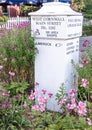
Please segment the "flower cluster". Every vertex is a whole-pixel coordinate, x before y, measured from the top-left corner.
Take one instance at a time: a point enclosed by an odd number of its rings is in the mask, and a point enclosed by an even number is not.
[[[81,101],[80,100],[77,104],[76,95],[77,93],[75,89],[71,89],[69,93],[70,94],[70,98],[68,103],[67,100],[66,96],[65,94],[59,103],[60,107],[62,107],[62,105],[66,105],[66,109],[67,109],[69,113],[75,112],[79,115],[82,116],[86,116],[87,112],[86,107],[86,103]]]
[[[29,96],[29,100],[32,100],[30,101],[35,100],[36,102],[36,104],[32,106],[32,110],[34,110],[44,112],[46,108],[46,105],[48,101],[48,98],[52,98],[53,96],[53,94],[51,93],[46,93],[48,92],[44,89],[42,89],[42,90],[39,94],[38,85],[39,87],[39,83],[36,82],[36,86],[33,92],[33,90],[32,90]]]

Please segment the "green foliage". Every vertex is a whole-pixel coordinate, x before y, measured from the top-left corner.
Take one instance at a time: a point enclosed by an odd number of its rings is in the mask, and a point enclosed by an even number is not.
[[[90,44],[86,46],[86,49],[83,53],[82,51],[81,58],[82,59],[80,64],[84,64],[82,63],[84,58],[87,63],[86,62],[86,66],[81,65],[83,66],[82,67],[78,66],[77,69],[79,76],[79,91],[81,94],[81,96],[85,98],[86,95],[87,97],[87,99],[90,100],[90,96],[92,95],[92,45]],[[87,79],[89,83],[88,85],[87,83],[87,87],[82,88],[80,87],[81,83],[81,81],[83,78]]]
[[[16,113],[11,113],[9,112],[5,114],[7,115],[2,115],[0,119],[0,128],[2,128],[4,130],[20,130],[18,129],[22,130],[23,129],[24,130],[24,128],[30,128],[31,124],[27,119],[26,121],[26,119],[23,114],[24,113],[20,113],[20,111]]]
[[[32,123],[28,120],[27,120],[25,115],[24,114],[27,109],[24,108],[23,105],[26,100],[26,96],[28,99],[28,96],[26,95],[19,95],[21,93],[17,93],[19,94],[17,95],[12,96],[10,95],[10,91],[9,91],[2,87],[2,89],[0,91],[0,129],[5,130],[24,130],[28,128],[30,128],[31,124]]]
[[[91,16],[92,12],[92,0],[84,0],[85,5],[85,9],[84,7],[82,11],[83,13],[85,18],[92,19],[92,14]]]
[[[18,95],[20,93],[21,94],[25,94],[26,91],[29,86],[29,84],[25,82],[12,82],[11,84],[7,84],[3,87],[9,91],[11,96]]]
[[[29,12],[32,12],[37,10],[41,7],[33,6],[27,6],[23,5],[21,8],[21,11],[22,15],[27,16]]]
[[[4,16],[0,16],[0,22],[7,22],[9,18],[7,16],[3,15]]]
[[[88,26],[83,26],[83,36],[91,36],[92,34],[92,25]]]
[[[3,35],[0,39],[1,43],[0,41],[1,48],[0,46],[0,55],[2,55],[2,57],[0,59],[0,65],[3,65],[3,69],[4,70],[0,71],[0,80],[2,81],[6,81],[9,85],[12,82],[26,82],[30,84],[30,86],[33,86],[34,82],[34,61],[36,52],[34,43],[34,39],[31,36],[30,28],[30,24],[26,23],[22,23],[18,26],[17,26],[10,30],[5,30],[4,34]],[[14,74],[13,76],[8,73],[14,72],[12,73]]]
[[[84,117],[80,117],[79,119],[73,116],[68,115],[66,116],[62,119],[61,120],[59,123],[55,124],[51,124],[46,128],[44,129],[47,130],[84,130],[84,128],[88,130],[89,129],[91,129],[91,125],[90,127],[86,125],[86,121]]]
[[[57,94],[56,95],[56,99],[59,103],[60,101],[66,93],[66,92],[64,84],[62,84],[59,89]]]

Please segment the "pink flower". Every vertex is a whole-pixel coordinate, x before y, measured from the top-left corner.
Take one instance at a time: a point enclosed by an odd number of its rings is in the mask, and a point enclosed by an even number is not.
[[[0,70],[4,69],[3,68],[2,64],[1,66],[0,64]]]
[[[71,89],[69,93],[71,97],[74,97],[76,94],[76,90],[75,89]]]
[[[70,111],[71,110],[75,109],[77,107],[76,103],[76,99],[74,98],[75,97],[71,98],[71,103],[69,104],[68,102],[67,107]]]
[[[46,94],[46,90],[44,89],[42,89],[42,94],[46,95],[44,94]]]
[[[80,52],[84,52],[86,50],[81,49],[83,50],[80,50]]]
[[[86,108],[86,103],[85,103],[81,101],[78,103],[77,110],[78,108],[78,114],[82,116],[86,116],[87,111]]]
[[[15,62],[15,58],[11,58],[11,62]]]
[[[76,108],[76,104],[69,104],[68,102],[67,106],[68,110],[72,110]]]
[[[85,88],[89,83],[87,79],[83,78],[82,81],[81,87],[84,87]]]
[[[8,106],[4,103],[2,103],[1,106],[2,108],[6,108]]]
[[[14,76],[15,76],[15,73],[11,71],[9,71],[9,75]]]
[[[27,106],[27,102],[25,101],[23,105],[24,108],[28,107]]]
[[[10,100],[7,104],[7,108],[12,108],[12,102]]]
[[[17,99],[21,97],[21,95],[19,94],[17,95],[15,95],[14,98]]]
[[[59,103],[60,107],[64,104],[66,103],[66,96],[65,94]]]
[[[39,93],[37,89],[35,88],[34,94],[36,98],[37,95],[38,96]]]
[[[87,118],[86,121],[88,125],[92,125],[92,122],[90,118]]]
[[[39,105],[43,105],[47,103],[47,99],[48,98],[39,96],[38,99]]]
[[[49,98],[52,98],[53,94],[52,93],[48,93]]]
[[[32,108],[32,110],[39,111],[39,106],[37,105],[33,105]]]
[[[40,105],[39,108],[40,111],[43,112],[45,111],[45,105]]]
[[[7,83],[6,82],[2,82],[2,85],[6,85]]]
[[[32,90],[31,93],[29,97],[29,100],[34,100],[35,98],[35,96]]]
[[[83,68],[84,67],[86,67],[88,63],[88,60],[84,58],[85,59],[82,59]]]

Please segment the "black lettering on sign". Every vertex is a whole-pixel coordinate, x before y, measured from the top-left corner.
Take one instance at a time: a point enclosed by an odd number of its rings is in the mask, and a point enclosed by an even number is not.
[[[51,46],[51,43],[47,43],[41,42],[36,42],[35,45],[42,45],[47,46]]]

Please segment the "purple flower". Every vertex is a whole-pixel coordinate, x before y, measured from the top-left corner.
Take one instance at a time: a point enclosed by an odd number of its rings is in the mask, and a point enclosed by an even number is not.
[[[7,105],[4,103],[2,103],[1,106],[3,108],[7,108]]]
[[[90,44],[90,41],[89,40],[85,40],[82,45],[84,47],[85,47]]]
[[[15,95],[14,98],[17,99],[21,97],[20,93],[19,95]]]

